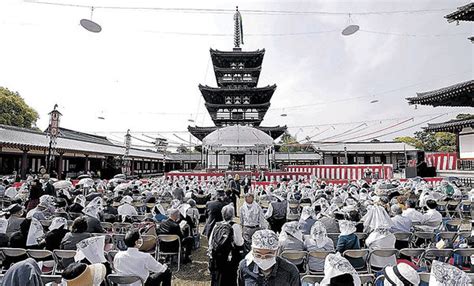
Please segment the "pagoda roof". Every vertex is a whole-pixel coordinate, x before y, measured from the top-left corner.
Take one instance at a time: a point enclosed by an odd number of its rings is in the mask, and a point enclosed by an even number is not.
[[[227,109],[235,109],[233,108],[242,109],[248,109],[252,108],[257,109],[268,109],[270,106],[270,102],[255,104],[221,104],[207,103],[206,101],[205,105],[208,109],[215,110],[220,108]]]
[[[429,126],[422,128],[427,131],[432,132],[457,132],[462,130],[463,128],[468,127],[474,128],[474,116],[472,116],[472,117],[464,119],[456,119],[441,123],[429,124],[427,125]]]
[[[211,48],[210,51],[212,62],[215,67],[229,67],[231,62],[243,62],[245,67],[252,68],[258,67],[262,65],[263,59],[265,53],[265,49],[258,50],[254,51],[243,51],[239,50],[227,51],[223,51],[215,50]]]
[[[218,88],[200,85],[199,84],[199,88],[206,102],[210,103],[219,104],[225,104],[225,96],[250,96],[251,103],[255,104],[258,103],[265,103],[270,101],[273,94],[276,88],[276,85],[270,85],[265,87],[251,88]]]
[[[457,11],[451,13],[445,16],[448,22],[461,21],[474,21],[474,3],[472,2],[468,4],[457,8]]]
[[[409,104],[416,104],[438,106],[467,106],[474,107],[474,80],[464,82],[460,83],[432,91],[420,93],[419,92],[416,97],[405,98],[409,101]]]
[[[188,126],[188,130],[193,136],[202,141],[203,138],[212,132],[218,129],[220,127],[214,126],[210,127]],[[287,131],[287,126],[281,126],[277,125],[279,126],[267,127],[261,127],[263,126],[254,127],[266,133],[271,136],[274,140],[281,136],[285,132]]]

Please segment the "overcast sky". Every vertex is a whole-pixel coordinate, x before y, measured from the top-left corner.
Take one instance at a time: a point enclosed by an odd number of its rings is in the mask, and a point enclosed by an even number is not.
[[[353,15],[350,20],[361,27],[361,31],[349,37],[341,36],[341,30],[350,23],[347,15],[277,15],[242,13],[244,32],[244,50],[266,49],[259,85],[278,84],[262,126],[287,125],[300,140],[309,135],[315,140],[345,140],[356,141],[376,137],[383,140],[390,140],[399,135],[411,134],[436,115],[447,113],[431,122],[447,121],[458,113],[473,110],[464,108],[409,107],[405,98],[473,78],[473,46],[467,39],[473,32],[473,23],[447,23],[443,16],[466,4],[467,0],[409,1],[366,0],[362,1],[144,1],[121,0],[108,1],[50,0],[51,2],[128,7],[168,7],[233,9],[237,4],[242,9],[306,11],[353,12],[437,9],[448,9],[438,12],[397,14]],[[188,141],[189,135],[178,131],[185,131],[191,117],[198,126],[213,126],[198,88],[199,83],[216,86],[208,49],[232,50],[233,14],[183,13],[157,11],[96,9],[92,18],[103,26],[100,34],[89,33],[78,25],[81,18],[90,18],[90,9],[36,4],[15,0],[0,0],[0,85],[19,92],[40,114],[39,127],[43,129],[47,124],[47,114],[57,102],[63,115],[61,125],[66,128],[106,135],[115,140],[123,140],[123,132],[130,128],[138,137],[144,132],[151,136],[159,134],[179,142],[174,133]]]

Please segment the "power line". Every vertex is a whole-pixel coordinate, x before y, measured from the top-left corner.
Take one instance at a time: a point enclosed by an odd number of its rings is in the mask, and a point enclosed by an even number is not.
[[[362,16],[377,15],[402,14],[422,14],[452,11],[452,7],[448,8],[434,9],[401,10],[383,11],[370,11],[356,12],[352,11],[342,12],[318,11],[307,11],[285,10],[275,10],[253,9],[239,9],[240,12],[248,14],[271,15],[295,15],[299,16],[304,15],[330,15],[337,16],[358,15]],[[208,14],[231,14],[235,13],[235,9],[202,8],[168,7],[154,7],[132,6],[118,6],[96,5],[75,4],[43,1],[23,0],[27,3],[80,8],[85,8],[90,9],[92,6],[94,9],[123,10],[147,10],[165,12],[185,13]]]

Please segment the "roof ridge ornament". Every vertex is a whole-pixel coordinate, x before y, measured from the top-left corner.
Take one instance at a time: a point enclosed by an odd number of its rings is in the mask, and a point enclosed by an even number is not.
[[[241,43],[242,45],[244,44],[243,39],[243,32],[242,17],[238,9],[238,6],[236,6],[236,11],[234,15],[234,50],[241,50],[240,45]]]

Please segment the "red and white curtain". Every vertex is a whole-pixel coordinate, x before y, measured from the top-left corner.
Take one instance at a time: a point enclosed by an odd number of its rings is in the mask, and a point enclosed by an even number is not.
[[[286,166],[286,171],[293,172],[308,172],[318,178],[327,179],[335,179],[356,180],[363,179],[365,176],[364,172],[367,168],[371,170],[372,174],[372,177],[376,177],[376,174],[378,174],[378,178],[389,179],[393,178],[393,165],[389,164],[382,165],[299,165]]]
[[[429,167],[435,167],[437,171],[438,170],[456,170],[457,154],[456,152],[437,152],[435,153],[425,153],[425,161]]]

